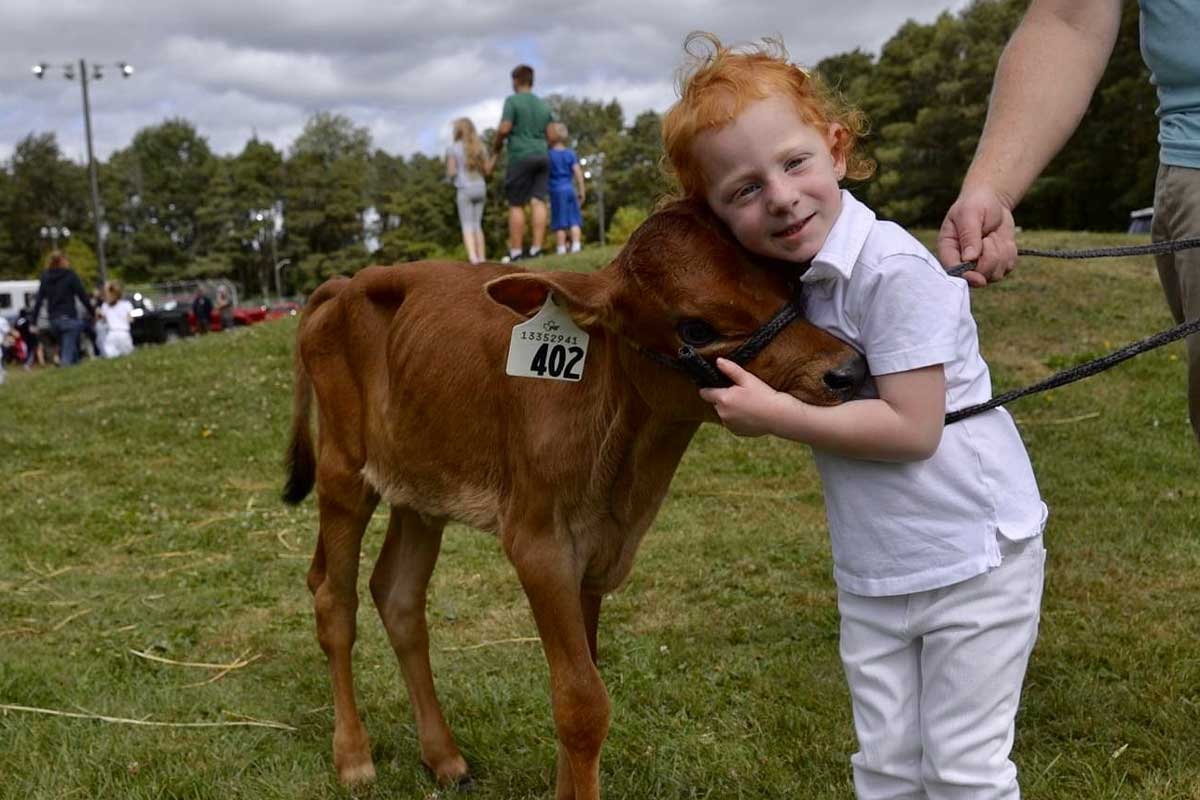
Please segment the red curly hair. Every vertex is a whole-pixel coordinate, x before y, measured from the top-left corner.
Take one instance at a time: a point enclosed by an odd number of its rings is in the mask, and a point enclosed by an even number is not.
[[[782,40],[764,37],[761,44],[737,49],[723,45],[712,33],[696,31],[688,35],[683,46],[690,59],[678,72],[676,81],[679,100],[667,111],[662,123],[665,170],[678,181],[684,197],[702,199],[705,193],[703,171],[693,152],[695,140],[703,132],[719,129],[732,122],[747,105],[777,93],[791,97],[802,120],[821,130],[828,130],[835,124],[834,156],[845,155],[848,179],[863,180],[873,175],[875,164],[858,151],[859,142],[868,130],[864,115],[832,92],[819,77],[790,62]]]

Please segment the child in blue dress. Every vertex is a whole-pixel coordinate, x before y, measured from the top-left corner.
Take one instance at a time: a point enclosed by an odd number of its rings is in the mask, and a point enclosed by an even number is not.
[[[551,209],[551,227],[556,237],[556,253],[562,254],[567,252],[567,235],[569,231],[571,241],[570,252],[575,253],[581,251],[581,207],[585,199],[584,176],[575,152],[566,145],[569,136],[567,126],[559,121],[548,126],[551,137],[549,153],[549,172],[548,187]]]

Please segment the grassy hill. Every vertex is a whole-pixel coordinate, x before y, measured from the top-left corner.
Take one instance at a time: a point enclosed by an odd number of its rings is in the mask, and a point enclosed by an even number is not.
[[[331,761],[332,703],[304,580],[317,529],[312,500],[295,510],[280,504],[281,458],[290,408],[292,319],[147,349],[122,360],[10,375],[0,394],[0,705],[170,723],[272,721],[288,727],[153,727],[0,709],[0,798],[334,798],[348,795],[336,785]],[[705,425],[689,451],[627,585],[606,602],[601,623],[601,668],[613,700],[613,725],[601,766],[607,798],[849,798],[853,730],[837,649],[837,615],[820,489],[807,448],[768,439],[744,440]],[[1025,796],[1037,798],[1200,798],[1200,459],[1186,419],[1184,347],[1176,343],[1073,386],[1012,405],[1051,511],[1044,616],[1027,681],[1015,750]],[[456,526],[447,534],[429,605],[434,668],[446,713],[476,777],[479,800],[551,797],[555,751],[545,664],[520,587],[493,538]],[[1086,262],[1025,261],[1013,279],[973,294],[983,345],[999,392],[1170,326],[1150,258]],[[399,670],[366,594],[364,573],[356,663],[359,700],[372,740],[380,781],[366,796],[404,798],[442,797],[423,771]],[[1037,247],[1092,247],[1131,242],[1124,235],[1026,234],[1021,244]],[[586,269],[606,262],[612,249],[540,265]],[[363,573],[377,552],[387,517],[381,510],[368,533]],[[152,660],[132,651],[173,662],[234,665],[228,671]]]

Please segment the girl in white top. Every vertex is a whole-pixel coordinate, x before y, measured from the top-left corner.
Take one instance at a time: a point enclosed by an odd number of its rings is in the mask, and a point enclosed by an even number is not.
[[[859,798],[1018,798],[1015,767],[1009,759],[1021,683],[1037,632],[1044,560],[1041,537],[1046,515],[1025,449],[1009,414],[998,408],[944,428],[945,411],[984,401],[991,395],[989,370],[980,355],[967,284],[949,276],[919,242],[839,188],[842,178],[866,179],[874,167],[855,150],[866,123],[805,71],[789,63],[780,43],[767,40],[756,49],[733,51],[708,34],[692,34],[684,49],[705,49],[681,80],[680,98],[663,120],[666,155],[686,195],[704,199],[749,251],[798,266],[809,320],[857,347],[866,357],[871,376],[858,398],[837,407],[815,407],[775,390],[729,360],[717,360],[732,387],[701,390],[727,428],[741,435],[772,434],[812,445],[824,487],[841,617],[841,648],[860,749],[851,759]]]
[[[123,299],[123,290],[121,284],[115,281],[111,281],[105,284],[105,301],[98,310],[106,325],[106,332],[103,342],[103,353],[105,358],[113,358],[132,353],[134,348],[131,333],[133,305],[127,300]]]
[[[465,117],[454,120],[452,127],[453,142],[446,152],[447,178],[452,181],[456,189],[456,201],[464,245],[471,264],[478,264],[485,260],[486,245],[482,228],[482,219],[486,198],[485,177],[490,174],[494,164],[492,157],[486,152],[471,120]]]

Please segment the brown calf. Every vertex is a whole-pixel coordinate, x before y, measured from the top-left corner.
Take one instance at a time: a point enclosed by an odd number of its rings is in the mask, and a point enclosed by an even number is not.
[[[367,782],[375,776],[368,738],[356,708],[351,667],[360,543],[368,520],[381,499],[391,505],[391,522],[370,580],[371,593],[403,671],[416,721],[423,761],[443,786],[468,781],[468,770],[442,714],[431,676],[425,613],[426,591],[448,519],[496,533],[529,599],[547,658],[559,751],[557,798],[599,799],[599,754],[608,730],[611,703],[595,663],[601,598],[626,578],[641,538],[655,517],[680,459],[700,422],[717,420],[686,377],[649,358],[644,350],[673,355],[683,341],[714,340],[698,349],[706,358],[730,351],[766,321],[791,297],[795,270],[753,263],[705,209],[678,203],[652,215],[610,265],[594,273],[528,272],[500,266],[429,262],[363,269],[352,278],[332,278],[314,293],[301,321],[296,351],[295,406],[285,500],[298,504],[316,483],[321,528],[307,583],[315,601],[318,639],[328,658],[334,696],[334,763],[343,783]],[[850,396],[863,376],[862,358],[845,344],[800,320],[785,329],[748,367],[771,385],[814,404],[834,404]],[[506,376],[505,365],[512,328],[539,310],[549,293],[591,337],[580,382]],[[320,437],[314,451],[310,430],[311,395],[316,392]]]

